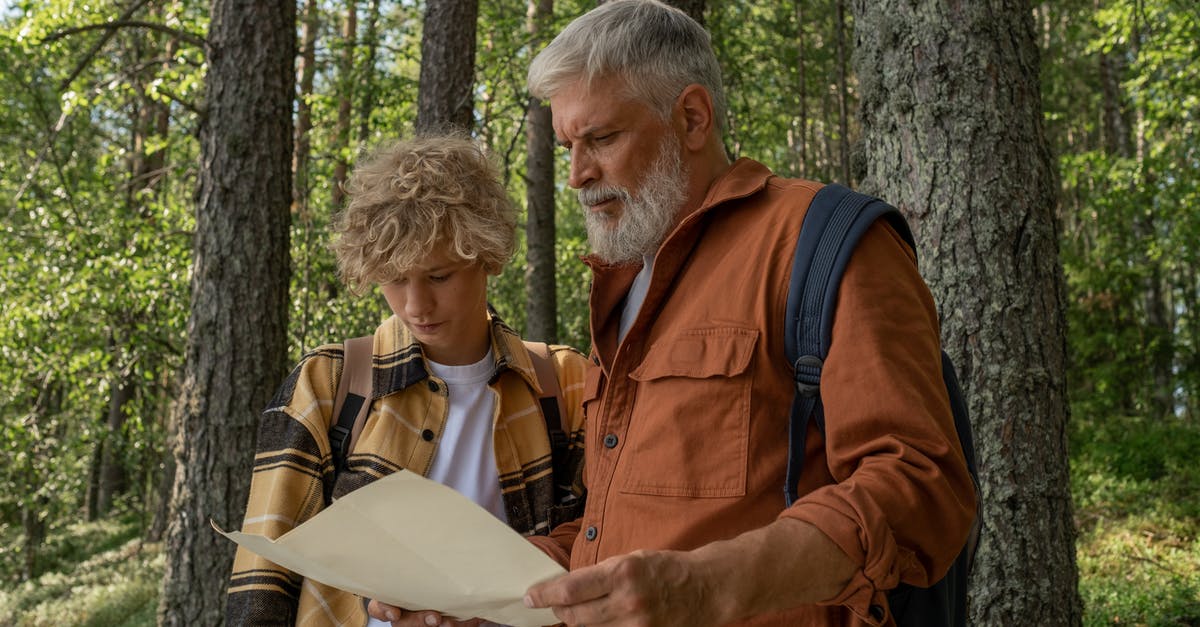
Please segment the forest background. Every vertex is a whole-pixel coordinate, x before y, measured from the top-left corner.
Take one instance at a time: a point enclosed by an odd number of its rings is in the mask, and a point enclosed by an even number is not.
[[[531,52],[593,2],[308,0],[256,22],[269,3],[243,3],[244,17],[228,14],[232,1],[48,0],[0,4],[0,330],[0,624],[178,624],[187,610],[176,605],[167,529],[185,516],[176,458],[191,451],[197,344],[198,263],[207,258],[202,234],[223,176],[272,178],[252,169],[224,173],[203,141],[227,92],[213,89],[220,27],[241,22],[295,36],[282,44],[287,143],[246,146],[249,163],[284,164],[283,259],[263,270],[277,274],[281,347],[248,367],[268,397],[291,363],[319,344],[369,332],[386,313],[379,297],[354,298],[339,285],[328,249],[328,222],[342,202],[338,186],[363,150],[439,120],[460,122],[489,147],[524,215],[522,244],[511,267],[492,284],[492,304],[510,324],[533,335],[587,349],[585,239],[579,206],[565,184],[566,155],[536,146],[537,109],[523,89]],[[1010,371],[1042,381],[1063,377],[1071,415],[1048,423],[1064,430],[1070,446],[1035,454],[1071,456],[1065,539],[1075,544],[1071,559],[1045,565],[1078,589],[1083,608],[1062,623],[1200,625],[1200,309],[1200,186],[1197,119],[1200,114],[1200,9],[1185,0],[1065,0],[1017,6],[1040,56],[1041,129],[1053,160],[1055,201],[1044,208],[1058,227],[1055,267],[1061,262],[1067,357],[1059,373],[1038,373],[1039,364],[1007,363]],[[730,95],[729,152],[759,159],[781,174],[871,186],[870,111],[863,95],[882,81],[863,50],[892,25],[869,18],[871,2],[710,0],[675,3],[698,16],[712,33]],[[247,417],[239,423],[201,423],[213,445],[233,442],[231,477],[249,476]],[[986,561],[973,590],[1026,589],[1033,608],[1056,603],[1032,577],[1006,583]],[[947,329],[958,315],[937,287],[963,268],[938,266],[938,251],[921,251]],[[466,76],[468,98],[441,97],[436,77],[453,75]],[[996,498],[988,477],[984,489],[1019,525],[1038,511]],[[977,624],[1055,624],[999,621],[975,595]],[[1038,564],[1037,546],[991,546]],[[244,317],[255,320],[263,301],[245,300]],[[227,574],[216,568],[205,576],[217,590]],[[965,33],[972,42],[995,36],[981,29]],[[995,402],[976,387],[973,406]],[[1009,197],[987,197],[982,202],[1003,207]],[[909,3],[936,13],[941,2]]]

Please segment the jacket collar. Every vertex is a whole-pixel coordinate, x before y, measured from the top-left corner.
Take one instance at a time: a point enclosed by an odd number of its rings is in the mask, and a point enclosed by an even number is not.
[[[373,354],[374,358],[372,396],[377,398],[401,391],[428,378],[429,370],[420,344],[397,316],[393,315],[377,327],[374,336]],[[541,392],[530,356],[519,335],[497,315],[491,312],[489,318],[494,368],[490,383],[496,382],[505,370],[512,370],[526,380],[527,384],[537,392]]]

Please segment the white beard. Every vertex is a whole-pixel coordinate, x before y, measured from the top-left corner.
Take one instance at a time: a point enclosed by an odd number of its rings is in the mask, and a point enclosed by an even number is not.
[[[673,225],[685,200],[688,173],[682,162],[679,139],[668,133],[660,145],[659,151],[650,169],[640,182],[637,195],[622,187],[597,185],[579,190],[578,196],[585,209],[585,220],[590,247],[599,258],[609,264],[632,264],[640,262],[644,256],[655,253]],[[603,212],[592,211],[586,208],[613,198],[621,199],[623,209],[618,218]]]

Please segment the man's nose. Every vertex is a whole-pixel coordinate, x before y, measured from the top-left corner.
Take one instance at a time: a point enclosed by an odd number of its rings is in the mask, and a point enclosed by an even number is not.
[[[567,181],[569,186],[575,189],[580,189],[598,178],[595,160],[588,155],[586,151],[578,147],[572,147],[570,154],[570,166],[568,179]]]

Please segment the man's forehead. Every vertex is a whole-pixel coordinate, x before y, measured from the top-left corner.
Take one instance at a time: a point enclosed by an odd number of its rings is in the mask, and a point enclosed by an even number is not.
[[[559,141],[576,137],[582,137],[625,119],[652,113],[646,105],[628,94],[623,81],[619,79],[601,79],[587,85],[580,81],[563,88],[550,98],[550,104],[554,130]]]

